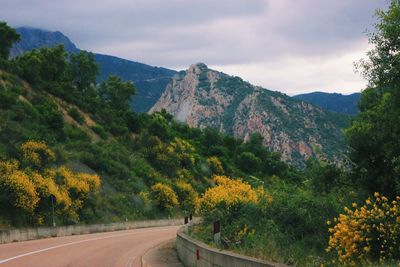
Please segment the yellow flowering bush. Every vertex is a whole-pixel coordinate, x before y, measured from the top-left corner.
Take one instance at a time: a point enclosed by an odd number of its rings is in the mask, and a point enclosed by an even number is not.
[[[170,143],[166,148],[166,155],[168,156],[169,160],[173,160],[177,165],[177,166],[188,167],[192,166],[195,162],[195,149],[190,143],[183,139],[175,137],[173,142]]]
[[[185,213],[189,213],[193,214],[197,206],[199,198],[198,194],[194,189],[191,184],[181,180],[180,180],[175,183],[174,187],[178,197],[181,208]]]
[[[40,166],[48,162],[54,161],[55,159],[55,153],[50,149],[48,147],[44,142],[34,141],[31,140],[26,142],[22,144],[20,148],[22,153],[23,160],[28,163],[30,163],[36,166]]]
[[[222,164],[218,157],[214,156],[207,158],[207,164],[208,164],[210,169],[213,174],[220,175],[224,173],[224,169]]]
[[[19,169],[19,162],[15,161],[0,162],[0,186],[5,190],[14,195],[14,206],[25,210],[32,213],[36,207],[39,201],[39,197],[37,192],[36,192],[34,183],[32,182],[27,174]]]
[[[48,168],[43,168],[42,164],[47,161],[56,159],[53,151],[49,149],[45,143],[33,141],[29,141],[21,145],[22,156],[26,167],[16,160],[0,162],[0,189],[8,192],[13,197],[14,201],[13,205],[30,213],[36,217],[36,221],[40,224],[44,222],[43,214],[41,214],[40,203],[48,201],[49,197],[53,197],[59,213],[64,215],[73,220],[78,221],[78,216],[77,211],[82,207],[84,199],[90,191],[94,191],[100,188],[100,177],[96,175],[84,173],[77,173],[70,170],[64,166]],[[35,168],[32,168],[32,163]]]
[[[384,263],[400,259],[400,210],[399,206],[400,196],[390,202],[385,196],[375,193],[373,198],[368,198],[362,207],[358,207],[356,203],[353,203],[352,208],[344,208],[345,213],[334,219],[333,227],[329,228],[330,235],[327,252],[333,252],[337,253],[339,264],[353,266],[377,261]],[[329,220],[328,225],[333,224]]]
[[[199,201],[199,213],[203,216],[204,222],[209,224],[216,221],[221,221],[221,237],[227,245],[240,243],[242,239],[250,234],[254,234],[254,230],[249,226],[253,224],[254,217],[263,209],[262,205],[269,203],[272,199],[264,190],[262,187],[254,189],[247,183],[239,179],[232,179],[226,176],[214,176],[213,179],[215,186],[207,190]]]
[[[200,201],[200,214],[209,214],[213,210],[217,208],[222,205],[228,209],[235,205],[246,204],[250,203],[257,204],[259,199],[259,197],[256,190],[255,190],[248,184],[239,179],[231,179],[226,176],[214,176],[213,179],[216,185],[206,191]]]
[[[157,204],[157,206],[161,209],[170,209],[174,207],[179,205],[178,197],[177,196],[174,190],[169,186],[165,184],[161,183],[157,183],[151,187],[152,195],[154,200]]]

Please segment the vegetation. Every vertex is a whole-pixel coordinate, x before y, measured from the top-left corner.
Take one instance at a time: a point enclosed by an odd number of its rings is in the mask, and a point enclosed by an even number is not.
[[[336,93],[312,92],[314,93],[303,94],[294,96],[294,98],[299,99],[312,104],[319,106],[324,109],[327,110],[339,113],[342,113],[350,115],[355,115],[358,113],[358,109],[357,105],[359,101],[361,94],[359,93],[355,93],[348,95],[344,95]]]
[[[230,186],[217,186],[207,190],[201,199],[200,212],[206,207],[215,207],[202,213],[205,218],[204,223],[192,229],[192,235],[212,244],[210,222],[223,218],[221,237],[223,242],[219,246],[266,259],[280,261],[295,265],[307,266],[395,266],[400,262],[399,237],[400,218],[398,204],[400,191],[399,180],[399,146],[400,130],[397,121],[400,115],[400,93],[399,65],[400,31],[398,26],[400,19],[400,3],[396,0],[392,0],[387,11],[378,10],[377,14],[379,21],[376,25],[377,29],[371,36],[370,40],[375,48],[368,54],[369,58],[360,62],[359,67],[369,81],[369,86],[362,94],[359,106],[360,112],[345,131],[347,141],[351,148],[352,168],[346,172],[324,162],[318,162],[312,159],[307,162],[305,171],[288,179],[273,175],[261,180],[266,193],[273,201],[256,201],[255,195],[245,197],[252,205],[234,199],[241,193],[230,194],[231,190]],[[238,155],[238,166],[247,171],[257,169],[257,157],[247,152]],[[236,203],[240,207],[236,207],[232,222],[226,203]],[[219,198],[211,198],[212,192],[218,192]],[[256,184],[252,189],[247,185],[247,191],[256,190]],[[225,201],[224,195],[228,197],[230,202]]]
[[[10,27],[4,22],[0,22],[0,60],[4,60],[8,59],[10,50],[14,42],[20,40],[20,37],[14,29]]]
[[[0,223],[2,227],[51,224],[51,200],[55,201],[56,221],[65,224],[119,221],[126,219],[149,218],[196,213],[204,218],[203,223],[191,229],[192,235],[206,242],[213,243],[211,225],[218,220],[221,224],[221,243],[215,245],[258,257],[300,266],[337,266],[394,265],[400,262],[399,238],[400,234],[399,189],[399,146],[400,130],[397,121],[400,116],[399,95],[400,3],[396,0],[392,0],[388,11],[378,11],[379,22],[370,42],[376,46],[369,54],[369,60],[360,63],[371,84],[362,94],[359,113],[345,133],[351,149],[352,169],[343,170],[327,162],[309,158],[304,170],[299,170],[281,161],[279,155],[262,146],[263,141],[261,135],[253,134],[246,143],[209,128],[202,130],[189,127],[174,120],[171,115],[163,111],[151,115],[132,113],[129,104],[130,98],[135,91],[134,85],[113,75],[100,84],[93,83],[97,70],[90,54],[81,54],[69,61],[62,47],[46,48],[33,51],[6,62],[6,70],[0,70],[0,206]],[[222,80],[227,89],[229,81]],[[79,77],[86,77],[83,83]]]
[[[55,203],[56,220],[58,224],[91,223],[119,221],[127,219],[142,219],[194,213],[200,196],[211,184],[213,175],[228,175],[232,177],[242,177],[250,183],[260,183],[266,176],[277,175],[288,178],[301,172],[280,161],[279,155],[259,146],[262,139],[255,135],[248,143],[220,133],[213,129],[198,130],[173,120],[172,116],[164,112],[149,115],[131,112],[130,99],[136,91],[134,84],[113,76],[96,85],[95,80],[98,70],[92,54],[83,52],[68,56],[62,45],[50,48],[36,49],[7,61],[5,69],[0,69],[0,159],[4,166],[0,194],[0,204],[3,208],[0,212],[0,227],[39,225],[52,225],[51,200]],[[76,179],[86,181],[92,174],[101,177],[101,185],[91,186],[83,191],[75,186]],[[239,156],[248,153],[258,158],[255,171],[237,163],[243,160]],[[27,153],[24,146],[32,141],[41,152]],[[40,188],[43,178],[50,184],[43,194]],[[14,180],[16,174],[23,178]]]
[[[371,264],[375,262],[379,262],[386,265],[394,265],[400,258],[400,252],[398,246],[400,235],[400,210],[398,206],[399,197],[392,201],[376,192],[373,199],[369,198],[366,200],[364,205],[359,208],[356,203],[352,203],[352,209],[344,208],[345,213],[334,219],[334,227],[328,229],[331,233],[329,240],[329,245],[326,252],[334,251],[338,255],[339,263],[348,265],[365,264]],[[331,225],[330,220],[326,224]]]

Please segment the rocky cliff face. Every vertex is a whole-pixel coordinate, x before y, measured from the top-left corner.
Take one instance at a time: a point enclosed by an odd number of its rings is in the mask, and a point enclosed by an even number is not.
[[[328,112],[311,104],[294,99],[286,95],[249,84],[238,77],[234,77],[209,69],[204,64],[200,63],[191,66],[187,71],[179,72],[167,86],[165,92],[149,112],[159,111],[163,109],[174,115],[176,119],[187,123],[191,126],[200,128],[213,127],[225,133],[248,140],[252,133],[260,133],[264,139],[264,144],[273,150],[281,153],[284,160],[301,166],[308,157],[326,158],[334,162],[340,162],[346,149],[341,132],[341,128],[346,126],[348,118],[343,115]]]

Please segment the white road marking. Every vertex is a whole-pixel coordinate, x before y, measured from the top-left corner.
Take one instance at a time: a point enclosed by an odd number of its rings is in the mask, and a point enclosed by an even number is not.
[[[96,238],[82,240],[68,243],[60,245],[50,247],[30,252],[22,254],[12,257],[1,260],[0,259],[0,264],[2,264],[13,260],[32,255],[51,250],[63,247],[79,244],[81,243],[93,241],[106,239],[123,236],[130,235],[134,235],[149,232],[157,232],[169,230],[171,229],[150,230],[150,228],[148,231],[144,231],[129,233],[122,234],[109,236]]]
[[[126,266],[127,267],[132,267],[132,265],[134,261],[136,258],[137,257],[132,257],[134,258],[130,258],[127,263]]]

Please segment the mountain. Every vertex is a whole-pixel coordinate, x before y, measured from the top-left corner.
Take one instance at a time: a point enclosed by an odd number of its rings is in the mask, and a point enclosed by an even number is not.
[[[350,115],[354,115],[358,113],[357,104],[360,98],[361,94],[359,93],[355,93],[348,95],[344,95],[336,93],[312,92],[314,93],[302,94],[294,96],[294,98],[316,105],[324,109],[331,111]]]
[[[47,47],[51,47],[60,44],[64,45],[66,51],[74,53],[79,52],[79,50],[74,43],[71,42],[70,39],[60,32],[58,31],[53,32],[40,29],[33,28],[27,27],[20,27],[15,30],[20,34],[21,38],[19,42],[15,43],[10,52],[10,57],[15,57],[25,52],[47,46]]]
[[[264,144],[273,150],[281,153],[284,160],[301,166],[308,157],[325,158],[337,163],[342,161],[346,147],[340,130],[347,125],[349,117],[345,115],[329,112],[311,104],[290,97],[281,93],[254,86],[238,77],[234,77],[208,68],[205,64],[199,63],[191,66],[187,71],[180,71],[167,86],[165,91],[159,100],[151,109],[150,113],[164,109],[173,115],[177,120],[188,123],[190,126],[202,128],[211,127],[218,129],[222,132],[248,141],[252,133],[256,132],[261,134],[264,139]]]
[[[176,71],[160,67],[155,67],[140,63],[112,56],[99,54],[94,53],[96,60],[100,67],[100,72],[98,78],[98,82],[106,80],[109,75],[117,75],[124,79],[134,82],[137,89],[137,95],[132,98],[132,107],[134,111],[141,112],[147,112],[155,103],[158,100],[172,76],[176,74]],[[72,53],[76,53],[80,51],[70,39],[59,31],[53,32],[40,29],[25,27],[21,27],[16,29],[21,36],[21,41],[15,44],[11,50],[11,58],[31,50],[46,46],[50,47],[63,44],[67,52]]]

